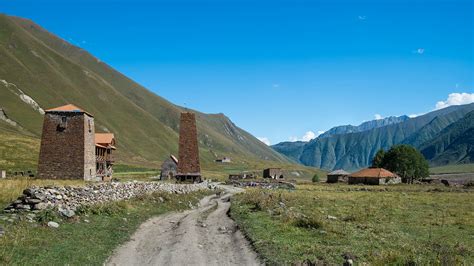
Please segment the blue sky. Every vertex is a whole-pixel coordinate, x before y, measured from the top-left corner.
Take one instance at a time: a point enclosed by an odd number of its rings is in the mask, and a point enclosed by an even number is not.
[[[0,12],[30,18],[50,31],[83,48],[159,95],[175,103],[210,113],[225,113],[238,125],[258,137],[265,137],[272,143],[301,138],[308,130],[316,133],[340,124],[358,124],[365,120],[372,120],[376,114],[383,116],[424,113],[444,104],[461,103],[474,99],[474,0],[351,1],[347,0],[301,1],[239,1],[227,0],[199,1],[195,0],[153,1],[72,1],[54,1],[0,0]],[[468,93],[461,95],[447,96],[453,93]]]

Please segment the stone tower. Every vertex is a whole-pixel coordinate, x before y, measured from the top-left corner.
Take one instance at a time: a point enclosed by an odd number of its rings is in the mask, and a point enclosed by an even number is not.
[[[38,168],[38,177],[52,179],[83,179],[87,181],[96,181],[95,135],[94,120],[93,116],[85,111],[73,105],[70,104],[45,111]]]
[[[181,113],[180,125],[179,146],[179,154],[177,174],[176,177],[178,181],[185,182],[183,181],[201,182],[200,164],[199,157],[199,152],[197,134],[196,121],[194,113],[187,112],[185,113]]]

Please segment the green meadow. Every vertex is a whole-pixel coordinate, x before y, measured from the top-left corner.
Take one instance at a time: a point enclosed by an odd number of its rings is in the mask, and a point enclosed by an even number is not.
[[[266,263],[272,265],[287,265],[306,262],[342,265],[345,256],[352,258],[356,264],[383,265],[391,264],[402,265],[473,265],[474,259],[474,190],[465,188],[451,188],[442,186],[406,185],[368,187],[360,186],[319,184],[298,186],[295,191],[249,189],[232,200],[231,214]]]

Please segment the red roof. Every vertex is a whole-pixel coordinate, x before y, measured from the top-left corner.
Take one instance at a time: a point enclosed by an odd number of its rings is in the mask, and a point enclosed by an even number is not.
[[[69,104],[62,106],[46,110],[44,111],[49,112],[76,112],[85,113],[91,116],[92,116],[91,114],[84,110],[72,104]]]
[[[114,144],[115,146],[115,141],[114,134],[112,133],[95,133],[95,140],[96,146],[102,147],[103,146],[107,147],[109,146],[113,149],[115,149]]]
[[[385,169],[381,168],[368,168],[359,171],[350,175],[350,177],[361,178],[368,178],[366,177],[373,178],[395,178],[399,176]]]

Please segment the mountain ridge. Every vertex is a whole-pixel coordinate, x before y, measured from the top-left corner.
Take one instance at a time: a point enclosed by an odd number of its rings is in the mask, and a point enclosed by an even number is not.
[[[437,136],[440,132],[451,124],[461,119],[468,113],[474,109],[474,104],[453,106],[431,112],[424,115],[409,119],[405,119],[404,121],[371,129],[366,131],[345,133],[322,137],[318,137],[303,145],[299,144],[293,146],[287,142],[281,145],[279,144],[273,146],[274,149],[286,155],[296,161],[308,166],[312,166],[327,170],[340,169],[351,170],[355,170],[369,166],[374,155],[380,149],[389,149],[392,145],[399,144],[409,144],[419,148],[426,142]],[[432,165],[437,165],[434,161]]]

